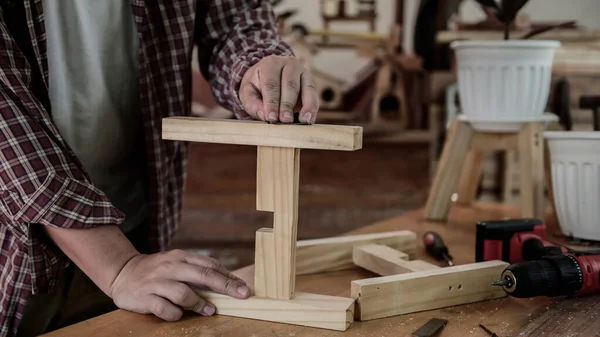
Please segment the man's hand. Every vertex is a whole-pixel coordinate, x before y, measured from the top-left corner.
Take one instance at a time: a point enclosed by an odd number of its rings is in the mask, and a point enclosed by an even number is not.
[[[313,124],[317,116],[319,105],[319,100],[316,86],[311,72],[296,57],[267,56],[245,72],[239,91],[239,97],[246,112],[255,119],[275,123],[294,123],[294,113],[299,112],[299,122]]]
[[[105,293],[112,298],[116,305],[123,309],[146,314],[151,313],[167,321],[178,320],[182,315],[183,309],[194,311],[203,315],[213,315],[215,308],[207,303],[194,292],[191,287],[207,288],[216,292],[237,298],[244,299],[251,295],[244,281],[229,272],[215,259],[179,250],[149,255],[141,255],[117,226],[102,226],[86,229],[71,229],[43,226],[47,233],[60,249]]]
[[[150,255],[139,255],[130,260],[117,276],[111,288],[111,297],[119,308],[143,314],[151,313],[167,321],[175,321],[181,318],[183,309],[190,310],[205,316],[211,316],[215,311],[215,307],[196,294],[190,286],[209,289],[219,293],[242,299],[249,297],[250,292],[245,282],[228,271],[215,259],[179,250],[174,250],[169,252]]]

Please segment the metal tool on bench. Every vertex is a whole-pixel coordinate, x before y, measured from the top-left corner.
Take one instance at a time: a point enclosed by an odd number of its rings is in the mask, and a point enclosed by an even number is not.
[[[413,337],[433,337],[437,335],[444,328],[449,321],[445,319],[433,318],[426,323],[417,330],[410,335]]]
[[[490,335],[490,337],[500,337],[495,333],[490,330],[490,329],[485,326],[481,324],[479,324],[479,327],[485,331],[486,333]]]
[[[437,232],[429,231],[423,235],[423,242],[425,246],[428,253],[435,258],[439,260],[443,260],[450,266],[454,265],[452,256],[449,253],[448,248],[445,243],[441,237]]]
[[[492,284],[503,287],[510,296],[521,298],[541,296],[577,296],[600,292],[600,250],[582,251],[576,251],[560,245],[552,243],[546,240],[546,226],[542,221],[535,219],[515,219],[483,222],[477,223],[476,244],[476,261],[502,260],[511,263],[502,273],[499,280]]]

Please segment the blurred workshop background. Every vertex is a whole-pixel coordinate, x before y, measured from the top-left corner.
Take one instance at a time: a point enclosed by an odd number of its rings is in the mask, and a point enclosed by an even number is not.
[[[298,239],[332,236],[421,207],[425,201],[446,131],[447,120],[461,110],[456,98],[456,79],[450,43],[457,39],[502,39],[502,27],[473,0],[274,0],[282,34],[317,77],[321,98],[321,109],[317,123],[361,124],[364,128],[364,149],[350,153],[331,151],[303,151],[301,163]],[[232,269],[253,262],[255,230],[270,223],[272,215],[255,210],[255,147],[192,143],[182,226],[174,242],[175,247],[198,250],[219,258]],[[581,97],[600,94],[600,0],[530,0],[517,17],[513,30],[520,34],[536,28],[562,24],[559,28],[541,34],[539,38],[558,39],[563,43],[556,55],[558,64],[554,73],[547,111],[559,116],[557,127],[565,129],[593,129],[592,109],[579,103]],[[518,170],[511,170],[515,158],[491,154],[486,158],[478,194],[479,198],[518,202]],[[194,75],[194,114],[199,117],[232,118],[231,113],[217,106],[196,64]]]

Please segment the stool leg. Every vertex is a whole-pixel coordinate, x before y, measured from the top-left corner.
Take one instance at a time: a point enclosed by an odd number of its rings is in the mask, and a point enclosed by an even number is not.
[[[435,177],[431,187],[429,193],[425,208],[425,216],[427,220],[441,221],[446,220],[450,206],[452,194],[456,191],[462,171],[465,160],[469,151],[473,135],[473,131],[468,122],[454,120],[451,125],[436,171]]]
[[[544,203],[544,151],[542,133],[542,125],[539,123],[528,123],[523,128],[519,136],[519,141],[518,145],[519,153],[520,178],[519,176],[522,211],[522,217],[533,217],[543,219],[545,214]]]
[[[505,164],[504,179],[502,189],[503,196],[502,199],[504,203],[510,203],[513,198],[513,189],[515,186],[514,176],[515,174],[514,170],[515,168],[516,155],[513,150],[509,150],[504,153],[505,159]]]
[[[457,192],[458,196],[457,203],[463,206],[467,206],[472,204],[476,197],[477,192],[481,179],[484,160],[484,153],[480,151],[470,151],[467,156],[459,183]]]
[[[544,180],[546,185],[547,195],[548,200],[551,208],[554,212],[555,209],[553,191],[552,179],[551,172],[551,160],[547,140],[543,139],[544,167]]]

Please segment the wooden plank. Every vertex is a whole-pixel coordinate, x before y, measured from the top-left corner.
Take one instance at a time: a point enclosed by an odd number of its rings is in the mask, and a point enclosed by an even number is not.
[[[355,319],[363,321],[428,310],[506,297],[504,290],[500,287],[492,286],[492,282],[496,280],[509,264],[502,261],[488,261],[424,271],[352,281],[351,288],[351,297],[357,299]]]
[[[532,337],[544,336],[549,337],[576,336],[599,336],[600,332],[600,295],[594,295],[567,299],[560,302],[519,331],[515,336]]]
[[[533,218],[543,218],[545,213],[544,174],[544,156],[543,137],[542,132],[543,128],[541,123],[528,123],[523,128],[519,136],[519,147],[518,151],[519,169],[520,199],[520,203],[522,206],[522,217]]]
[[[277,275],[277,263],[274,251],[274,237],[272,228],[261,228],[256,232],[255,255],[254,293],[256,296],[263,297],[277,298],[277,287],[269,285],[269,277],[273,278],[273,275]]]
[[[457,194],[458,194],[457,204],[465,206],[470,205],[475,200],[481,177],[483,170],[484,157],[485,153],[481,151],[470,151],[465,161],[460,180],[459,181]]]
[[[364,245],[374,243],[378,243],[402,251],[410,256],[414,256],[416,248],[417,235],[411,231],[402,230],[389,232],[369,234],[336,237],[330,238],[307,240],[302,240],[297,242],[296,260],[296,275],[302,275],[336,271],[354,268],[353,257],[353,247],[359,245]]]
[[[425,215],[427,219],[437,221],[442,221],[447,218],[451,202],[451,197],[457,190],[464,163],[469,152],[472,138],[473,138],[473,130],[468,122],[455,119],[451,124],[438,165],[437,166],[435,176],[429,192],[425,207]]]
[[[171,140],[199,142],[262,146],[349,151],[354,151],[362,148],[362,127],[356,126],[317,124],[311,125],[283,124],[271,124],[260,121],[240,120],[227,120],[186,117],[169,117],[163,119],[162,129],[162,139]]]
[[[293,298],[295,286],[295,273],[298,209],[298,194],[300,149],[258,146],[257,187],[257,208],[262,209],[274,210],[274,221],[272,233],[257,232],[257,244],[263,247],[257,247],[255,254],[255,263],[263,266],[258,267],[260,273],[256,273],[255,278],[258,294],[271,298],[288,299]],[[276,266],[266,266],[274,262]],[[269,234],[273,237],[268,239]]]
[[[479,131],[474,131],[473,137],[471,143],[470,149],[474,151],[497,151],[501,150],[504,151],[518,148],[517,147],[518,141],[518,133],[499,133]]]
[[[198,294],[209,302],[215,305],[217,315],[232,316],[274,322],[314,327],[334,330],[345,331],[353,321],[354,313],[354,299],[350,298],[306,293],[297,293],[291,300],[274,299],[254,296],[242,300],[209,291],[197,290]]]
[[[381,244],[371,244],[362,246],[355,246],[353,250],[353,263],[358,266],[379,275],[384,276],[394,275],[418,271],[436,269],[440,267],[421,260],[414,260],[410,261],[408,255],[402,252]]]
[[[544,312],[558,299],[554,298],[539,297],[521,300],[510,298],[481,302],[455,307],[396,316],[383,319],[363,322],[354,322],[350,328],[343,333],[323,329],[217,315],[208,318],[187,312],[182,319],[175,322],[166,322],[151,315],[138,314],[124,310],[117,310],[44,335],[46,337],[110,337],[117,336],[140,337],[190,336],[300,336],[323,337],[408,336],[426,322],[433,317],[448,319],[451,324],[447,325],[440,337],[487,336],[477,326],[478,322],[489,327],[500,336],[519,336],[518,331]],[[349,235],[387,232],[402,229],[414,231],[420,239],[429,230],[437,231],[444,239],[451,250],[456,264],[473,263],[474,240],[465,240],[474,235],[474,223],[482,219],[500,219],[506,217],[515,218],[520,216],[519,206],[496,203],[485,203],[479,202],[467,208],[454,205],[449,215],[450,225],[425,221],[422,208],[353,230]],[[297,280],[297,292],[315,293],[346,297],[350,297],[350,281],[370,277],[370,273],[361,268],[356,267],[341,272],[300,276]],[[251,286],[255,265],[234,272]],[[552,232],[558,225],[554,214],[549,212],[545,220]],[[430,259],[424,249],[417,249],[416,258]],[[580,314],[576,311],[572,311],[573,317]],[[568,244],[559,237],[558,242]]]

